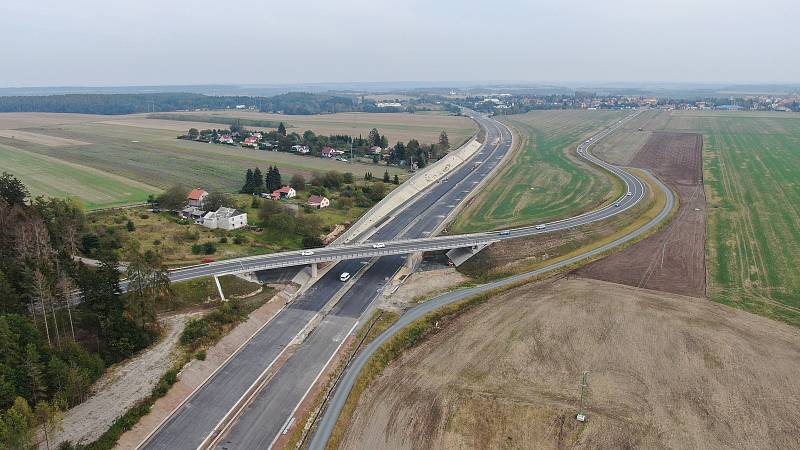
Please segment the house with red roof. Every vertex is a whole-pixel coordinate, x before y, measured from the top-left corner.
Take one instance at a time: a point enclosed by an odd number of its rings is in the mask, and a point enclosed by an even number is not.
[[[295,189],[289,186],[285,186],[281,188],[272,192],[271,198],[275,200],[286,199],[296,197],[296,193]]]
[[[327,197],[316,195],[310,195],[308,200],[307,205],[314,208],[321,209],[330,206],[330,201]]]
[[[187,196],[188,205],[192,207],[202,208],[204,204],[205,200],[209,194],[208,192],[200,188],[194,188]]]
[[[259,138],[255,136],[249,136],[243,141],[242,145],[255,148],[258,144]]]

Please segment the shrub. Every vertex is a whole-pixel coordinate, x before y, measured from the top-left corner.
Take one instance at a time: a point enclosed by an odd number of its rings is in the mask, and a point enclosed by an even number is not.
[[[144,214],[142,214],[141,213],[139,217],[144,220],[148,219],[150,215],[142,213]]]
[[[206,360],[206,351],[204,350],[200,350],[202,351],[198,351],[195,356],[197,360],[204,361]]]
[[[223,243],[223,244],[228,242],[228,238],[224,236],[219,239],[220,244],[221,243]]]
[[[247,239],[243,236],[238,235],[240,236],[234,236],[233,242],[238,245],[242,245],[246,243],[247,241]]]
[[[128,220],[126,224],[126,228],[128,232],[132,232],[135,231],[136,228],[134,223],[132,220]]]

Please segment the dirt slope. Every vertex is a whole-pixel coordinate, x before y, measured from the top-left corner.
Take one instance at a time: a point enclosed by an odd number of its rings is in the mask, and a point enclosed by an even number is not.
[[[699,299],[587,279],[569,279],[519,287],[468,312],[390,366],[363,394],[343,446],[347,448],[658,448],[796,448],[800,438],[800,387],[793,379],[800,369],[800,330],[758,316]],[[583,370],[591,371],[588,422],[581,426],[574,418],[578,403],[579,377]]]

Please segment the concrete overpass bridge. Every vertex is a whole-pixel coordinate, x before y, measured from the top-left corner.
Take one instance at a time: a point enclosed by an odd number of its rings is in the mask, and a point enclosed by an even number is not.
[[[398,240],[382,242],[349,243],[299,251],[284,252],[239,258],[172,270],[169,275],[171,281],[182,281],[202,277],[246,273],[294,266],[311,265],[312,276],[316,276],[317,264],[327,262],[445,250],[450,250],[448,256],[455,262],[459,264],[487,245],[502,240],[563,230],[606,219],[629,209],[646,197],[646,184],[636,176],[622,168],[596,158],[588,151],[591,146],[633,118],[634,114],[595,135],[578,146],[577,151],[579,156],[613,173],[622,180],[626,188],[621,197],[610,204],[590,212],[566,219],[531,226],[492,232]],[[128,289],[125,281],[120,284],[123,290]]]

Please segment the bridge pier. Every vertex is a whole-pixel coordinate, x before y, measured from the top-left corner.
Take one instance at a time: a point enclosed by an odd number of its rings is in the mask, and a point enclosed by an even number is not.
[[[213,277],[217,288],[221,299],[223,302],[227,301],[225,297],[220,283],[217,275],[214,275]]]
[[[311,266],[311,274],[312,278],[317,278],[318,274],[318,267],[317,263],[312,263]]]
[[[463,248],[457,248],[449,250],[446,254],[456,267],[460,266],[484,248],[490,244],[480,244],[469,247]]]

